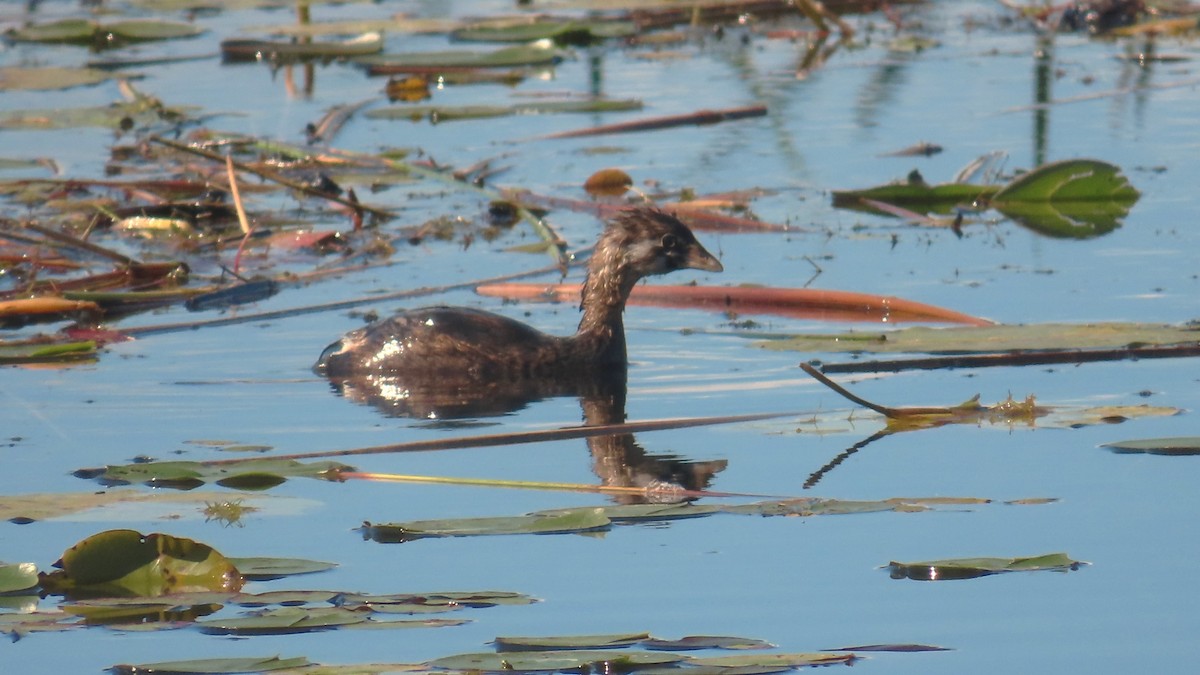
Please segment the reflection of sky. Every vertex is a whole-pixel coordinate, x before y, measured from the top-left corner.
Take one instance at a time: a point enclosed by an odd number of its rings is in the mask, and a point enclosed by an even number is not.
[[[320,661],[417,660],[478,649],[495,635],[575,634],[649,630],[657,635],[734,634],[768,639],[789,652],[879,642],[918,642],[958,648],[952,653],[875,655],[889,673],[1175,670],[1179,658],[1195,657],[1195,562],[1196,458],[1117,455],[1094,446],[1127,438],[1196,435],[1192,414],[1074,430],[955,427],[890,436],[862,450],[825,476],[813,493],[849,499],[936,495],[1062,499],[1057,504],[802,519],[712,518],[655,527],[623,527],[602,538],[504,537],[384,546],[359,542],[350,529],[360,522],[493,515],[599,502],[592,496],[463,488],[292,480],[271,492],[326,502],[300,518],[250,516],[243,530],[183,521],[112,524],[197,537],[235,555],[291,555],[342,562],[340,571],[254,589],[324,587],[377,592],[495,588],[532,593],[544,604],[476,611],[469,627],[391,634],[385,642],[346,632],[236,645],[186,631],[116,642],[97,632],[35,636],[7,648],[18,662],[69,672],[196,653],[302,653]],[[689,60],[652,61],[617,52],[604,56],[604,91],[613,97],[642,96],[646,110],[624,116],[548,116],[428,125],[355,119],[336,141],[341,148],[419,147],[454,165],[505,154],[500,183],[571,196],[594,169],[619,164],[636,178],[707,193],[755,187],[778,190],[752,207],[761,218],[820,231],[782,235],[698,234],[726,265],[723,275],[678,274],[673,283],[802,285],[820,267],[814,287],[894,294],[1008,322],[1123,320],[1178,322],[1196,317],[1195,92],[1187,87],[1057,106],[1048,111],[1047,158],[1095,157],[1120,165],[1143,195],[1120,230],[1091,241],[1047,240],[1006,222],[966,226],[964,239],[830,207],[828,190],[864,187],[903,177],[912,167],[939,183],[983,152],[1006,150],[1009,170],[1028,166],[1033,156],[1033,112],[1001,112],[1033,101],[1033,38],[979,27],[964,38],[955,10],[937,8],[926,17],[945,44],[888,67],[881,49],[839,50],[827,66],[796,82],[797,46],[759,38],[745,51],[713,44]],[[0,447],[0,494],[98,489],[67,472],[147,455],[163,459],[217,456],[185,441],[214,438],[269,445],[289,454],[457,435],[575,424],[580,410],[569,398],[542,402],[476,430],[445,431],[387,418],[336,398],[306,371],[323,346],[357,321],[335,312],[254,324],[152,336],[109,348],[98,364],[63,370],[4,370],[0,418],[11,447]],[[678,334],[684,327],[726,331],[724,320],[702,312],[635,308],[630,310],[631,419],[787,410],[850,413],[849,404],[807,380],[794,365],[812,355],[758,351],[737,337]],[[1045,405],[1151,404],[1200,410],[1192,361],[1162,361],[919,373],[853,380],[855,393],[888,405],[955,404],[979,392],[985,404],[1032,393]],[[211,126],[300,142],[303,126],[336,104],[377,96],[384,83],[347,66],[320,67],[312,100],[288,99],[279,74],[259,65],[223,67],[214,61],[154,68],[136,87],[170,102],[244,114],[215,119]],[[637,438],[648,451],[730,461],[713,489],[794,496],[809,473],[880,427],[877,418],[860,412],[824,436],[795,421],[648,433]],[[460,248],[437,242],[401,251],[394,267],[283,292],[257,309],[274,309],[514,271],[546,262],[497,252],[532,239],[520,228],[495,244]],[[594,482],[582,441],[362,459],[351,463],[375,472]],[[891,560],[1040,554],[1060,550],[1096,564],[1073,574],[1013,575],[942,584],[891,581],[878,567]],[[1124,86],[1133,79],[1117,45],[1070,36],[1057,40],[1052,96],[1062,98]],[[624,136],[519,144],[505,142],[596,123],[747,104],[766,99],[769,118]],[[77,132],[4,132],[4,156],[52,153],[72,176],[99,175],[112,135],[85,129]],[[53,522],[0,528],[0,558],[49,564],[96,523]],[[440,195],[441,186],[418,186],[369,195],[375,203],[406,206],[400,225],[453,211],[472,218],[482,207],[475,194]],[[569,332],[579,317],[569,305],[512,307],[460,291],[413,303],[382,302],[379,311],[436,301],[500,308],[555,333]],[[61,92],[5,92],[0,109],[107,103],[117,97],[115,84]],[[519,93],[586,91],[590,77],[581,58],[515,90]],[[0,53],[4,66],[32,56],[54,63],[79,63],[85,50],[17,46]],[[514,93],[505,87],[464,87],[435,94],[437,103],[467,103]],[[591,240],[594,219],[563,212],[553,220],[572,244]],[[200,19],[206,25],[284,23],[285,12],[247,12]],[[219,34],[171,46],[142,45],[141,54],[215,50]],[[844,328],[770,317],[751,317],[773,332]],[[934,158],[879,158],[922,140],[947,148]],[[389,50],[447,48],[443,38],[391,36]],[[196,319],[181,309],[130,319],[128,325]],[[1155,65],[1154,84],[1188,77],[1186,72]],[[582,150],[605,146],[625,152],[592,156]],[[998,8],[971,6],[985,18]]]

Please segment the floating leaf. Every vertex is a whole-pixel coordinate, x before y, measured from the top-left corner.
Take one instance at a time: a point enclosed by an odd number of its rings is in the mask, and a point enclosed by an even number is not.
[[[460,41],[501,42],[526,43],[547,38],[561,45],[586,45],[602,39],[629,37],[638,34],[636,23],[624,21],[564,21],[548,19],[536,19],[531,21],[520,21],[504,20],[480,23],[453,31],[451,37]]]
[[[866,645],[840,648],[827,650],[828,651],[854,651],[877,652],[899,652],[904,653],[938,651],[949,651],[949,648],[935,646],[916,644],[875,644],[871,645]]]
[[[229,62],[266,60],[283,61],[302,59],[325,59],[358,57],[377,54],[383,50],[383,39],[380,33],[367,33],[348,40],[327,42],[316,41],[304,42],[233,39],[222,41],[220,46],[223,59]]]
[[[554,515],[537,515],[414,521],[373,525],[366,522],[363,527],[364,535],[379,542],[400,542],[427,537],[527,534],[552,534],[575,533],[605,530],[610,527],[611,521],[600,508],[568,509]]]
[[[1020,176],[993,195],[991,200],[993,205],[1021,202],[1049,202],[1112,201],[1131,204],[1139,198],[1140,194],[1120,172],[1119,167],[1096,160],[1076,159],[1045,164]]]
[[[337,567],[336,563],[302,559],[298,558],[280,558],[254,557],[252,558],[229,558],[230,562],[235,565],[244,578],[249,581],[262,581],[278,579],[283,577],[321,572]]]
[[[505,68],[517,66],[553,65],[562,59],[562,53],[554,47],[540,43],[510,47],[489,52],[456,50],[451,51],[420,52],[387,54],[356,59],[358,63],[377,69],[384,68],[391,70],[414,69],[463,68]]]
[[[717,666],[725,668],[762,667],[784,666],[791,668],[805,666],[815,666],[839,663],[851,663],[856,657],[852,654],[810,653],[786,653],[784,654],[753,654],[718,657],[695,658],[688,661],[688,665],[707,666]]]
[[[90,44],[101,46],[114,46],[126,42],[185,38],[202,34],[204,30],[192,24],[157,20],[125,20],[104,24],[82,19],[65,19],[56,21],[32,25],[12,30],[6,34],[9,39],[20,42],[64,43]]]
[[[1166,438],[1157,438],[1130,440],[1104,444],[1100,447],[1109,448],[1119,454],[1127,454],[1140,453],[1160,455],[1195,455],[1200,454],[1200,437],[1168,437]]]
[[[678,504],[632,504],[596,507],[606,517],[614,522],[663,521],[703,517],[722,511],[720,506],[685,503]],[[538,511],[530,515],[547,516],[557,516],[564,515],[577,511],[577,508]]]
[[[760,639],[720,636],[688,636],[675,640],[668,640],[653,638],[645,640],[641,643],[643,647],[656,650],[696,650],[701,649],[752,650],[772,648],[776,646]]]
[[[436,669],[494,672],[529,672],[562,671],[581,669],[587,673],[591,667],[599,668],[601,672],[623,671],[636,666],[660,665],[681,662],[685,657],[673,654],[658,652],[572,651],[553,651],[502,653],[470,653],[445,657],[426,662],[428,666]]]
[[[310,608],[294,607],[264,610],[245,617],[197,621],[197,625],[201,632],[218,635],[281,635],[314,632],[332,629],[369,620],[369,613],[335,607]]]
[[[19,67],[0,67],[0,91],[13,90],[51,90],[93,85],[111,79],[117,76],[102,70],[84,68],[46,67],[23,68]]]
[[[237,569],[221,554],[207,545],[188,539],[157,533],[145,535],[133,530],[109,530],[84,539],[67,550],[55,565],[63,570],[43,577],[42,586],[50,592],[95,593],[118,595],[153,596],[183,592],[239,590],[242,581]]]
[[[32,563],[0,563],[0,595],[35,588],[38,584],[38,575],[36,565]]]
[[[134,665],[120,664],[112,666],[110,670],[117,675],[181,674],[227,674],[264,672],[305,667],[310,664],[306,657],[283,658],[276,656],[266,657],[217,658],[183,660],[138,664]]]
[[[50,363],[72,361],[94,357],[97,353],[97,344],[93,341],[74,342],[43,344],[24,344],[14,345],[0,344],[0,364],[33,363]]]
[[[27,522],[39,521],[106,507],[117,507],[132,504],[196,505],[223,498],[224,493],[204,492],[186,494],[167,492],[148,493],[131,490],[107,490],[102,492],[44,493],[0,496],[0,520]],[[110,511],[103,516],[107,521],[119,517]],[[146,512],[140,511],[134,517],[146,519]]]
[[[1049,570],[1063,572],[1077,570],[1082,563],[1071,559],[1063,552],[1024,558],[973,558],[951,559],[905,563],[891,562],[888,566],[893,579],[942,580],[967,579],[1008,572]]]
[[[969,205],[987,199],[1000,190],[999,186],[977,185],[950,183],[929,185],[922,181],[912,181],[903,183],[894,183],[861,190],[832,191],[833,206],[875,212],[879,211],[862,201],[869,200],[905,206],[913,210],[925,210],[944,213],[956,206],[965,204]]]
[[[627,647],[649,638],[649,633],[629,633],[627,634],[593,635],[529,637],[496,637],[493,642],[498,652],[533,651],[568,650],[573,649],[610,649]]]
[[[416,106],[396,106],[371,110],[366,113],[366,117],[376,119],[410,119],[414,120],[429,119],[436,123],[456,120],[488,118],[515,115],[524,115],[562,113],[591,113],[636,110],[641,108],[642,102],[636,99],[619,100],[603,99],[587,99],[589,100],[533,101],[505,106],[483,106],[479,105],[461,106],[428,105]]]
[[[1131,344],[1162,345],[1193,343],[1200,341],[1200,331],[1194,327],[1164,324],[1111,323],[1071,324],[1048,323],[1044,324],[938,328],[916,327],[884,332],[851,332],[799,335],[762,342],[758,346],[768,349],[816,352],[925,353],[938,354],[987,353],[1016,350],[1041,350],[1125,347]]]
[[[75,472],[78,477],[94,478],[112,484],[142,483],[159,487],[172,487],[190,489],[208,482],[216,482],[223,485],[248,484],[253,487],[277,484],[290,477],[304,477],[336,480],[339,472],[353,470],[350,466],[330,461],[301,463],[294,460],[259,458],[233,462],[212,463],[185,461],[150,462],[108,466],[101,471],[91,470],[82,470]]]

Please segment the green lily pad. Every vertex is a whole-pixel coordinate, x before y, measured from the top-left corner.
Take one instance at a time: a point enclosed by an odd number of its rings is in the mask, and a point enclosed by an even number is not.
[[[627,647],[649,638],[649,633],[629,633],[625,634],[561,636],[527,637],[496,637],[493,642],[498,652],[539,651],[582,649],[610,649]]]
[[[759,639],[721,636],[687,636],[676,640],[668,640],[653,638],[645,640],[641,643],[644,648],[658,650],[688,650],[711,649],[734,650],[754,650],[775,648],[773,644]]]
[[[1200,330],[1194,327],[1164,324],[1111,323],[1070,324],[1048,324],[948,327],[944,328],[916,327],[887,331],[796,335],[762,342],[756,345],[766,349],[814,352],[913,353],[946,354],[987,353],[1018,350],[1049,350],[1126,347],[1130,345],[1174,345],[1200,342]]]
[[[1063,572],[1077,570],[1083,563],[1070,559],[1064,552],[1038,556],[1021,558],[973,558],[951,559],[904,563],[893,561],[887,566],[893,579],[936,580],[946,580],[967,579],[996,574],[1019,571],[1041,571],[1046,570]]]
[[[1200,455],[1200,437],[1168,437],[1130,440],[1104,444],[1100,447],[1109,448],[1120,454],[1129,454],[1140,453],[1160,455]]]
[[[723,507],[712,505],[684,504],[635,504],[595,507],[603,512],[604,516],[617,523],[626,523],[642,521],[666,521],[702,517],[721,512]],[[577,511],[576,507],[569,509],[555,509],[539,511],[529,515],[555,516]]]
[[[717,657],[695,658],[688,661],[688,665],[707,666],[716,666],[726,668],[763,667],[785,666],[791,668],[806,666],[830,665],[837,663],[851,663],[856,657],[852,654],[814,653],[786,653],[784,654],[752,654]]]
[[[245,617],[205,620],[196,622],[201,632],[218,635],[281,635],[314,632],[332,629],[369,620],[369,614],[337,607],[304,608],[300,607],[284,607],[264,610]]]
[[[1000,188],[996,186],[950,183],[929,185],[920,180],[901,183],[894,183],[861,190],[832,191],[833,206],[865,211],[874,213],[878,211],[861,200],[872,200],[905,207],[916,211],[925,210],[943,213],[956,206],[965,204],[969,205],[992,197]]]
[[[1131,204],[1139,198],[1140,194],[1121,173],[1119,167],[1101,161],[1086,159],[1074,159],[1045,164],[1018,177],[992,196],[992,204],[997,206],[1019,202],[1051,202],[1108,201]]]
[[[116,77],[111,73],[102,70],[85,68],[51,67],[0,67],[0,91],[13,90],[48,90],[65,89],[73,87],[94,85]]]
[[[556,534],[590,532],[605,530],[611,526],[611,520],[598,508],[581,508],[567,510],[557,515],[533,515],[509,517],[492,517],[415,521],[381,524],[364,523],[363,529],[364,535],[377,541],[394,543],[429,537],[443,537],[522,534]]]
[[[0,563],[0,594],[11,593],[35,588],[38,584],[38,576],[36,564],[27,562],[25,563]]]
[[[236,567],[221,554],[207,545],[188,539],[157,533],[145,535],[133,530],[109,530],[84,539],[67,550],[55,565],[63,570],[42,577],[42,587],[50,593],[99,594],[153,597],[171,593],[239,590],[242,579]]]
[[[638,30],[636,23],[625,21],[567,21],[547,19],[539,19],[531,21],[517,21],[505,20],[480,23],[453,31],[450,37],[459,41],[527,43],[542,39],[549,39],[561,45],[585,45],[604,39],[629,37],[637,34]]]
[[[371,110],[366,113],[366,117],[376,119],[409,119],[414,120],[429,119],[435,122],[469,119],[476,119],[517,115],[564,113],[592,113],[637,110],[642,109],[642,101],[635,99],[617,100],[598,99],[592,100],[534,101],[505,106],[442,106],[432,105],[410,106],[394,106]]]
[[[229,558],[230,562],[234,564],[245,579],[249,581],[264,581],[277,579],[285,577],[326,571],[337,567],[336,563],[294,558],[281,558],[254,557],[250,558]]]
[[[207,675],[267,672],[287,669],[300,668],[310,665],[306,657],[283,658],[276,656],[265,657],[217,658],[182,660],[137,664],[120,664],[112,666],[109,670],[117,675],[139,675],[162,674],[183,675],[188,674]]]
[[[31,25],[9,31],[6,35],[11,40],[21,42],[68,43],[100,45],[117,44],[128,42],[173,39],[192,37],[205,32],[201,27],[186,23],[144,19],[125,20],[104,24],[82,19],[65,19],[57,21]]]
[[[52,363],[70,361],[94,357],[97,353],[97,344],[93,341],[77,341],[68,343],[39,344],[0,345],[0,364],[29,363]]]
[[[557,48],[535,45],[509,47],[489,52],[460,50],[387,54],[355,59],[358,63],[369,66],[385,66],[397,68],[409,67],[424,68],[505,68],[519,66],[536,66],[553,65],[562,59],[562,54]]]
[[[151,462],[109,466],[101,470],[82,470],[75,472],[78,477],[95,478],[103,482],[114,484],[142,483],[158,487],[172,487],[188,489],[210,482],[233,486],[246,485],[259,488],[268,484],[277,484],[290,477],[303,477],[336,480],[338,473],[354,469],[346,465],[330,461],[303,463],[297,461],[265,458],[255,458],[242,461],[217,464],[188,461]]]
[[[592,668],[598,668],[603,672],[621,671],[635,667],[678,663],[685,658],[678,655],[660,652],[614,652],[601,650],[591,651],[545,651],[490,653],[470,653],[445,657],[429,661],[426,665],[432,668],[447,670],[496,672],[542,672],[581,669],[586,673]]]

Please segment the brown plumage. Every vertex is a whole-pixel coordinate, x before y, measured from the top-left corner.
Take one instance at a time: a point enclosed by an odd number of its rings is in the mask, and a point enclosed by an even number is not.
[[[581,303],[583,315],[575,335],[568,337],[551,336],[512,319],[480,310],[455,307],[434,307],[409,310],[353,331],[325,349],[313,370],[328,377],[387,375],[412,375],[425,380],[441,377],[456,382],[522,378],[572,377],[627,363],[622,315],[627,297],[641,278],[687,268],[716,272],[722,271],[721,263],[701,246],[687,227],[671,215],[653,208],[632,208],[621,212],[603,231],[590,260]]]

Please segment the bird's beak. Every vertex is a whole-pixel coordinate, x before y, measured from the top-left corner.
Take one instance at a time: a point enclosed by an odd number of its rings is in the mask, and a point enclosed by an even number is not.
[[[688,254],[684,262],[684,267],[694,269],[716,273],[723,271],[723,267],[719,260],[698,243],[694,243],[689,249]]]

